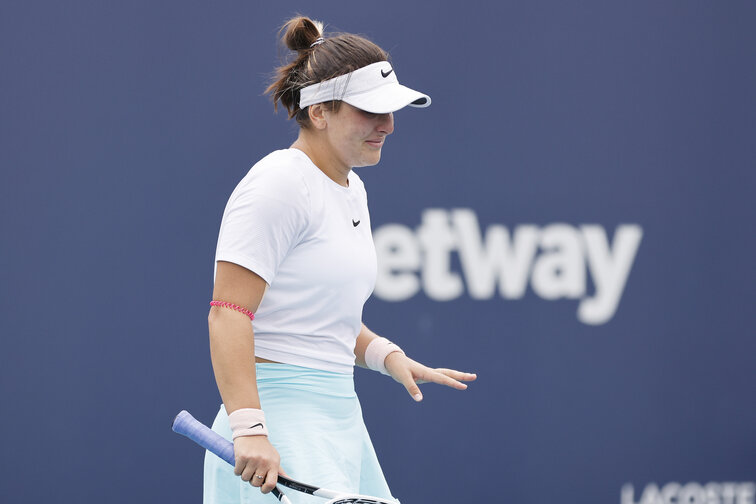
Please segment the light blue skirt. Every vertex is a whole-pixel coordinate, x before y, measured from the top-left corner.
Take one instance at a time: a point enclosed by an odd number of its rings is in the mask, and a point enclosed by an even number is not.
[[[280,454],[282,467],[290,477],[303,482],[339,491],[371,495],[393,500],[363,421],[361,408],[355,392],[352,375],[324,371],[284,364],[256,364],[259,395],[268,425],[270,441]],[[233,467],[208,451],[205,456],[204,477],[204,504],[273,504],[278,502],[272,494],[265,495],[233,473]],[[229,441],[232,435],[226,409],[222,406],[211,428]],[[280,486],[294,504],[315,504],[324,502],[322,498],[314,497]]]

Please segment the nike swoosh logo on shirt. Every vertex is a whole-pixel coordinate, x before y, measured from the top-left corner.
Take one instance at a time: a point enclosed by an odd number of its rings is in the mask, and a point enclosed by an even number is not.
[[[361,221],[360,220],[356,221],[352,220],[352,223],[354,227],[358,226],[359,225]]]
[[[381,72],[382,77],[386,78],[387,77],[393,72],[393,69],[391,69],[387,72],[384,72],[382,69]]]

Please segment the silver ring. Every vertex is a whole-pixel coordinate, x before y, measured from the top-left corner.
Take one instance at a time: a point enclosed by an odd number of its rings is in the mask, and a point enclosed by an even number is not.
[[[255,475],[256,478],[259,479],[264,479],[264,477],[259,475]]]

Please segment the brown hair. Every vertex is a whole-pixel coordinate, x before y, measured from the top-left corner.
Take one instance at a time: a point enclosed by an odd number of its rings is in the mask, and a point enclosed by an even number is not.
[[[373,63],[388,60],[388,53],[372,42],[361,36],[350,34],[339,34],[326,38],[321,42],[319,38],[324,37],[322,24],[303,16],[298,16],[289,20],[281,28],[278,34],[283,33],[281,40],[288,49],[297,52],[296,59],[277,68],[274,80],[264,92],[271,94],[276,112],[279,101],[288,111],[289,118],[295,117],[301,128],[307,128],[310,124],[307,108],[300,109],[299,104],[300,90],[309,85],[343,75]],[[336,109],[340,102],[335,100],[331,105]]]

